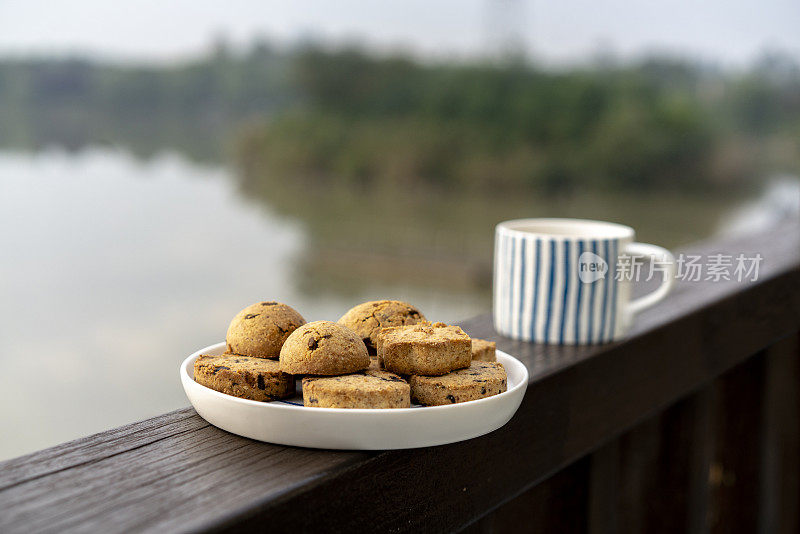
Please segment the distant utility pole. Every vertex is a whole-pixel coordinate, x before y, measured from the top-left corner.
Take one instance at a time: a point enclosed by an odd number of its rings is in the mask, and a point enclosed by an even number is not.
[[[527,31],[526,0],[485,0],[486,4],[484,20],[485,44],[485,51],[490,58],[502,61],[521,61],[527,57],[527,46],[526,35]]]

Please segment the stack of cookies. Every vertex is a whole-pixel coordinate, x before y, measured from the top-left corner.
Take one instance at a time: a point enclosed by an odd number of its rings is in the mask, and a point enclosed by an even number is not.
[[[302,378],[303,403],[309,407],[348,408],[408,408],[412,402],[425,405],[439,405],[470,401],[506,392],[507,376],[502,364],[496,362],[494,343],[470,338],[461,328],[440,323],[431,323],[413,306],[402,301],[382,300],[363,303],[351,309],[336,322],[318,321],[307,323],[299,313],[287,305],[274,302],[258,302],[239,312],[229,326],[226,338],[227,352],[220,356],[202,355],[195,360],[194,373],[196,382],[221,392],[246,399],[265,401],[289,398],[296,394],[295,378]]]

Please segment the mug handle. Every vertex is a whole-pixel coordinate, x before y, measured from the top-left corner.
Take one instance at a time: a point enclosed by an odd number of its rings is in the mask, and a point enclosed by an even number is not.
[[[675,259],[672,253],[665,249],[655,245],[635,242],[627,244],[624,248],[623,253],[638,257],[646,257],[651,261],[663,259],[667,261],[667,272],[663,282],[657,289],[643,296],[631,301],[627,308],[627,312],[631,316],[640,312],[645,309],[654,305],[666,297],[673,287],[676,273],[675,269]]]

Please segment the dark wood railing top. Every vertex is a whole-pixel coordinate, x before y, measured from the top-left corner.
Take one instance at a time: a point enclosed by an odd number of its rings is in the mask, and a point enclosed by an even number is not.
[[[680,283],[666,301],[640,315],[626,340],[605,346],[567,347],[533,345],[497,337],[488,315],[462,323],[473,336],[498,340],[498,347],[520,358],[531,370],[531,382],[520,410],[508,425],[486,436],[451,445],[413,450],[374,452],[313,450],[261,443],[234,436],[209,425],[189,408],[60,445],[0,464],[0,531],[60,531],[66,529],[109,532],[149,529],[171,531],[225,530],[234,527],[255,526],[274,531],[359,528],[363,530],[453,530],[464,526],[647,417],[667,407],[781,337],[797,331],[800,322],[800,227],[791,223],[765,234],[704,244],[683,252],[763,255],[759,281],[748,283],[733,281]]]

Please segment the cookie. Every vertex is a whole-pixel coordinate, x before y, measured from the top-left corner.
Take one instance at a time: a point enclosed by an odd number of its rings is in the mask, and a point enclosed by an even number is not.
[[[485,340],[474,338],[472,338],[472,359],[481,361],[496,362],[496,343]]]
[[[468,335],[458,326],[449,326],[442,323],[414,325],[386,328],[382,330],[378,339],[378,357],[381,364],[386,370],[401,374],[442,375],[457,369],[468,367],[472,360],[471,341]]]
[[[219,356],[207,355],[198,356],[194,364],[194,377],[195,381],[207,387],[226,394],[246,399],[261,401],[268,401],[292,397],[295,393],[295,379],[290,375],[279,371],[279,363],[274,360],[250,357],[233,354],[224,354]]]
[[[414,375],[409,378],[413,402],[429,406],[443,405],[466,402],[496,395],[507,390],[507,374],[502,364],[497,362],[474,361],[468,368],[457,370],[442,376],[424,376]]]
[[[229,326],[226,337],[227,347],[227,352],[251,357],[277,359],[283,344],[292,332],[300,326],[306,323],[305,319],[296,311],[287,305],[271,301],[264,301],[252,305],[242,310],[234,317]]]
[[[289,336],[280,351],[280,370],[292,374],[333,375],[347,374],[366,369],[370,364],[370,359],[365,344],[355,332],[341,325],[328,321],[315,321],[298,328]]]
[[[396,374],[389,372],[369,369],[361,373],[330,377],[307,377],[302,380],[304,406],[311,407],[344,408],[410,408],[410,388],[408,383]]]
[[[352,308],[339,319],[338,323],[349,328],[357,333],[363,340],[371,355],[375,355],[377,350],[377,335],[382,328],[396,326],[413,325],[425,320],[424,316],[413,306],[405,302],[393,300],[380,300],[362,303]]]

